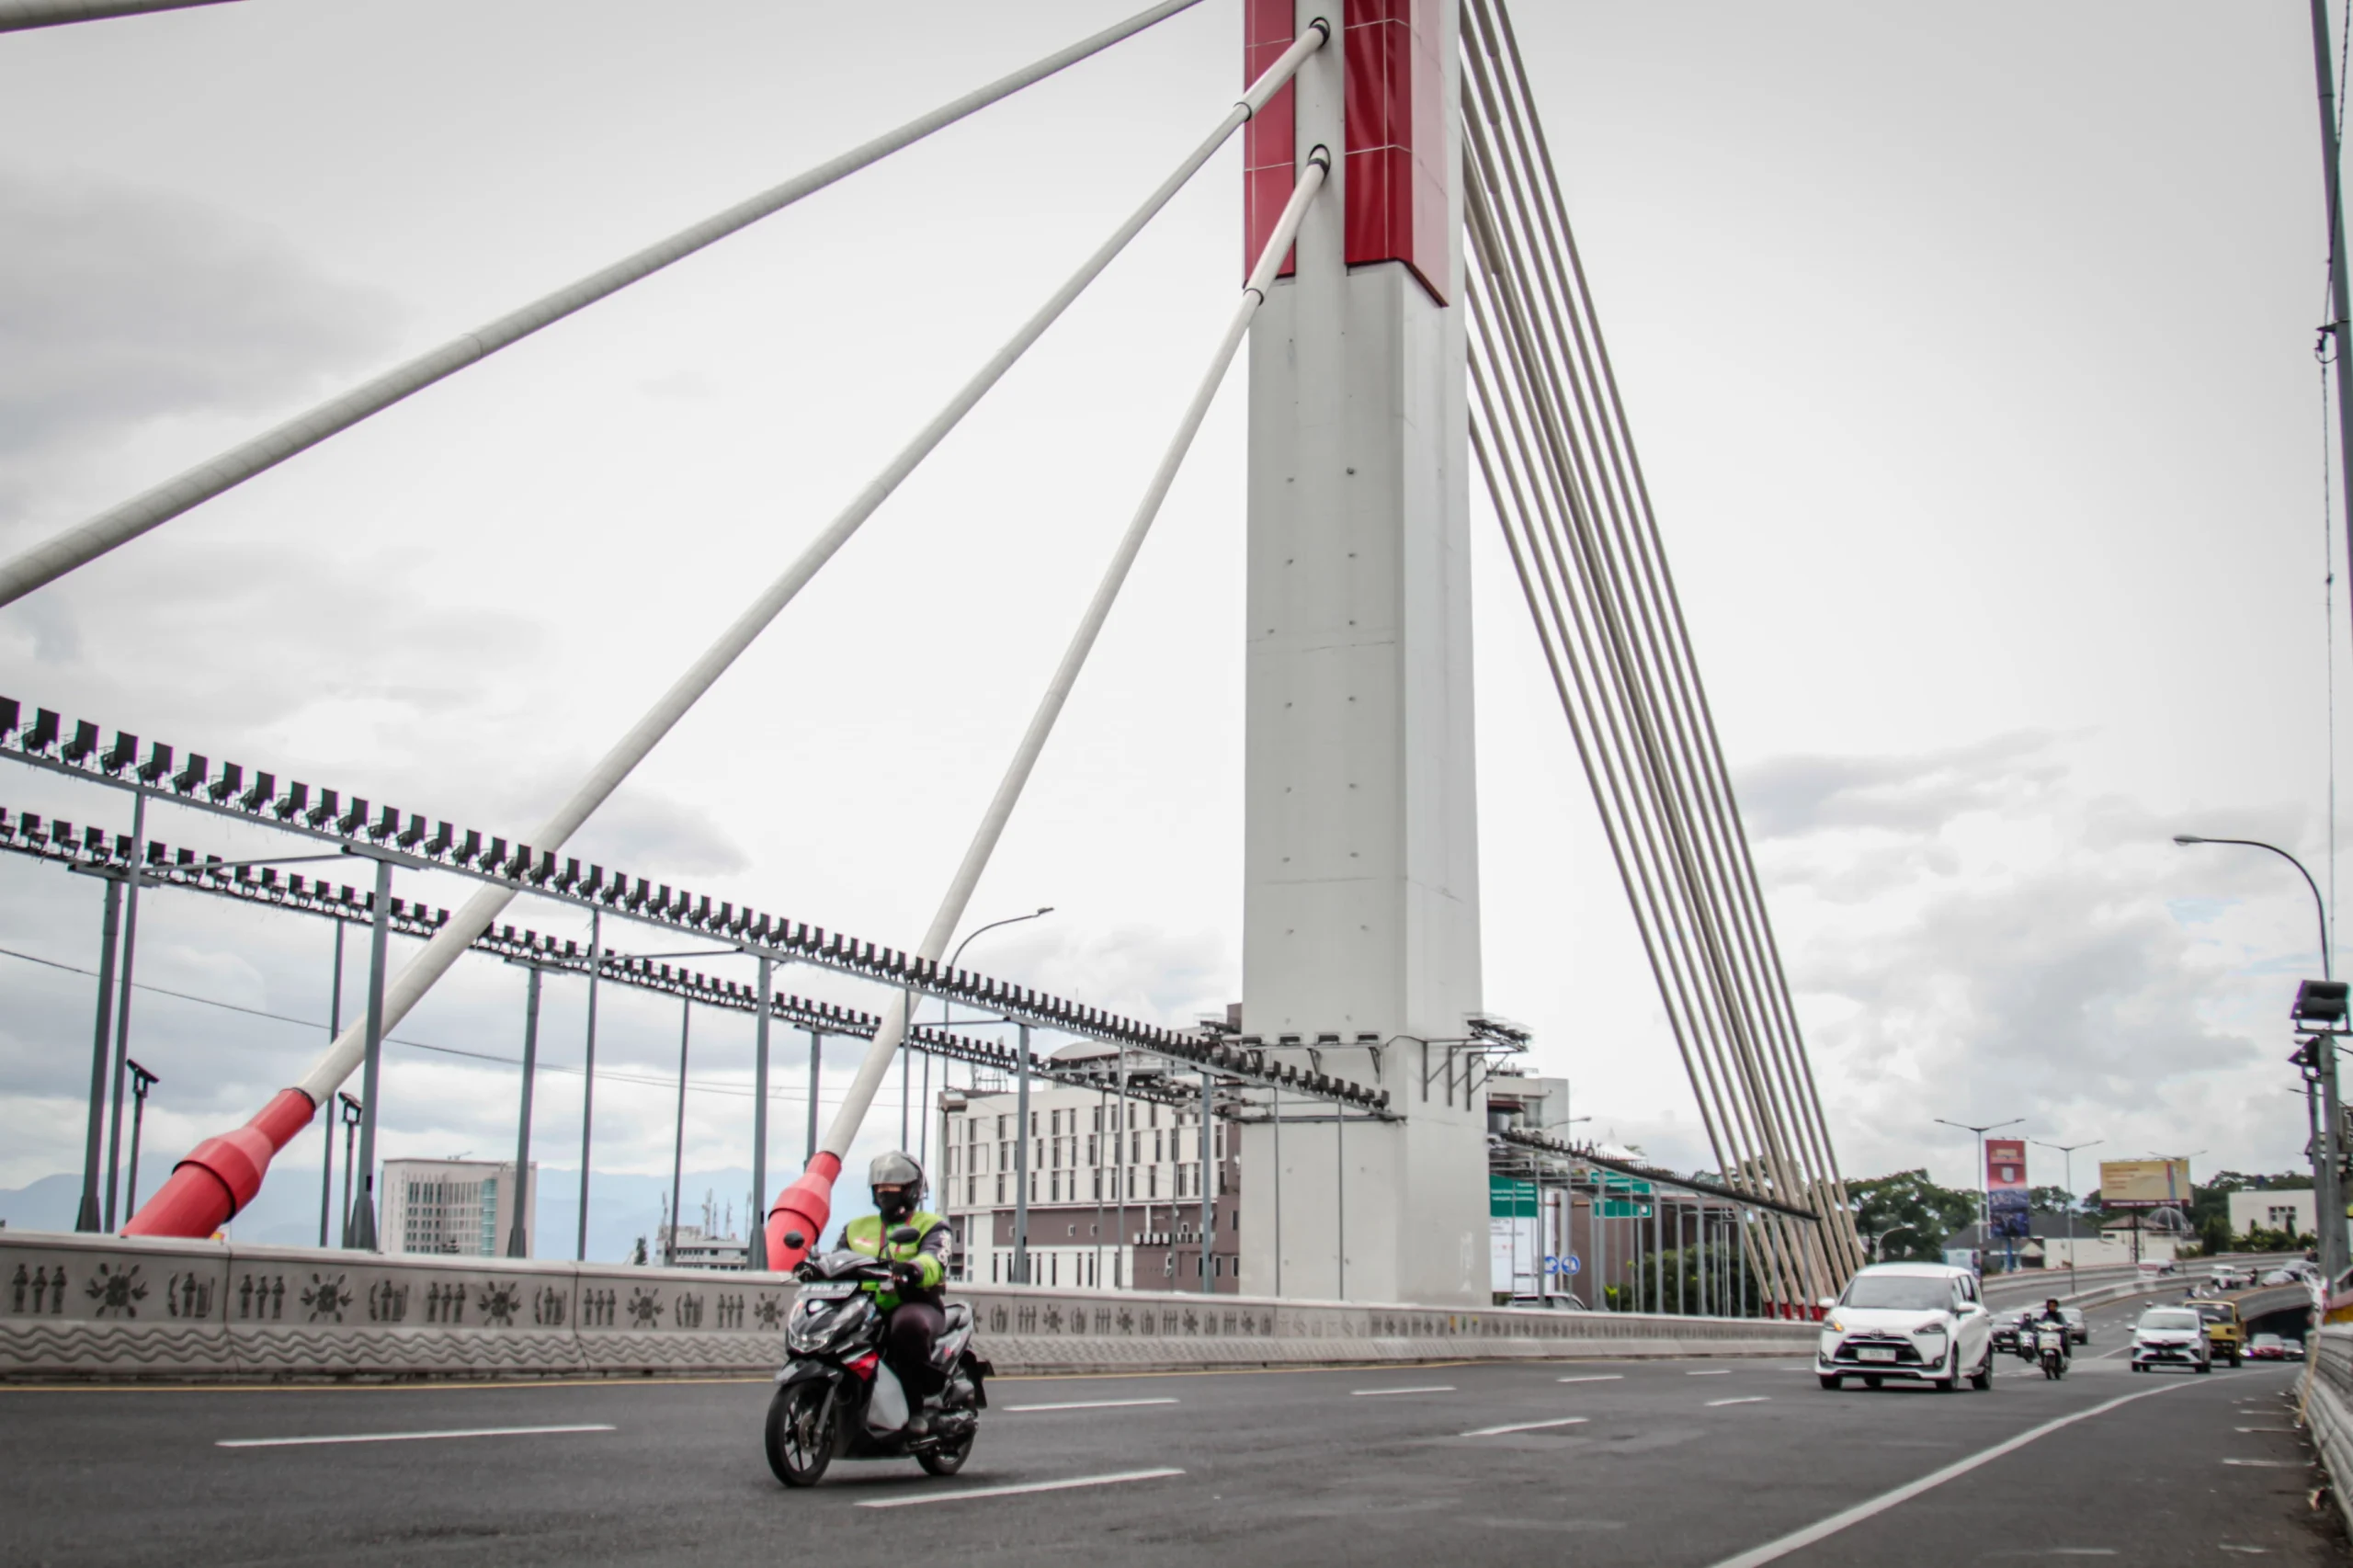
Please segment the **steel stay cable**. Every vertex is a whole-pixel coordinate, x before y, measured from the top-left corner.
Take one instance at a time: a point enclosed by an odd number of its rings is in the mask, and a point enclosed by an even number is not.
[[[1538,548],[1529,503],[1506,447],[1492,460],[1475,422],[1470,433],[1523,586],[1543,647],[1621,881],[1628,887],[1630,908],[1661,994],[1671,1031],[1696,1088],[1698,1108],[1721,1169],[1740,1187],[1753,1187],[1745,1157],[1727,1161],[1724,1131],[1718,1123],[1731,1115],[1720,1103],[1723,1093],[1711,1058],[1701,1052],[1695,1066],[1691,1034],[1702,1026],[1691,1005],[1683,967],[1666,940],[1674,925],[1658,907],[1659,893],[1651,859],[1635,843],[1630,866],[1628,835],[1641,824],[1627,805],[1619,764],[1611,754],[1621,742],[1604,746],[1602,736],[1615,727],[1615,718],[1586,687],[1582,670],[1575,676],[1575,697],[1559,666],[1563,655],[1554,653],[1556,636],[1564,648],[1568,632],[1544,550]],[[1496,421],[1496,403],[1475,355],[1469,363],[1476,412],[1492,426]],[[1744,1235],[1772,1265],[1756,1272],[1789,1284],[1790,1279],[1779,1249],[1744,1230]],[[1492,358],[1494,352],[1477,289],[1483,280],[1474,270],[1468,300],[1483,345]],[[1528,559],[1534,559],[1555,624],[1548,624],[1526,576]],[[1518,433],[1518,417],[1506,406],[1524,464],[1527,460],[1525,435]],[[1526,556],[1514,531],[1515,523],[1529,536]],[[1510,488],[1508,502],[1495,475],[1500,467]],[[1606,791],[1595,770],[1597,753],[1608,784]],[[1597,709],[1593,718],[1581,725],[1579,708]],[[1572,610],[1581,629],[1584,616],[1572,600]],[[1588,724],[1595,732],[1589,747],[1586,733]]]
[[[1720,882],[1729,884],[1734,925],[1752,993],[1761,1000],[1766,1061],[1784,1106],[1792,1108],[1801,1164],[1814,1180],[1827,1181],[1841,1212],[1847,1201],[1779,960],[1722,761],[1720,738],[1715,732],[1645,493],[1629,483],[1625,464],[1634,448],[1612,380],[1607,381],[1607,350],[1579,266],[1563,265],[1563,237],[1574,263],[1574,236],[1545,153],[1545,184],[1554,199],[1550,206],[1531,199],[1520,170],[1537,161],[1527,140],[1531,123],[1540,143],[1542,128],[1530,99],[1524,118],[1519,104],[1529,89],[1505,13],[1501,43],[1483,0],[1473,0],[1472,30],[1480,41],[1467,48],[1475,90],[1492,122],[1511,131],[1506,153],[1496,159],[1510,182],[1513,206],[1522,225],[1540,231],[1553,265],[1537,271],[1557,339],[1565,312],[1583,378],[1569,378],[1590,437],[1608,455],[1611,524],[1621,532],[1621,546],[1638,563],[1659,608],[1643,619],[1654,639],[1661,622],[1671,635],[1654,651],[1673,681],[1684,706],[1672,710],[1683,745],[1698,734],[1698,760],[1685,760],[1694,775]],[[1596,437],[1582,384],[1587,381],[1612,415]],[[1834,1222],[1839,1248],[1851,1267],[1862,1261],[1849,1224]],[[1578,287],[1572,291],[1583,312],[1566,311],[1553,290],[1554,278],[1574,275]],[[1496,60],[1499,88],[1489,84],[1481,53]],[[1728,830],[1735,853],[1726,854],[1717,838]],[[1602,375],[1596,375],[1595,348],[1602,357]]]
[[[1606,798],[1580,710],[1583,695],[1573,696],[1556,648],[1554,627],[1547,619],[1529,574],[1529,558],[1536,551],[1533,539],[1524,553],[1517,528],[1531,531],[1518,474],[1491,458],[1475,418],[1469,431],[1470,445],[1485,481],[1552,680],[1591,791],[1598,803]],[[1629,899],[1635,926],[1660,991],[1669,1005],[1663,1009],[1688,1074],[1697,1082],[1701,1071],[1694,1065],[1683,1009],[1675,1004],[1652,921],[1644,915],[1642,899]],[[1620,881],[1631,890],[1639,877],[1647,891],[1648,866],[1630,866],[1624,833],[1617,813],[1606,806],[1597,812]],[[1733,1170],[1709,1093],[1695,1096],[1708,1139],[1721,1169]],[[1474,392],[1473,413],[1492,421],[1484,379],[1474,358],[1470,368]],[[1560,619],[1551,575],[1540,554],[1535,554],[1538,573],[1544,578],[1544,597],[1552,603],[1553,620]],[[1504,483],[1498,483],[1498,467],[1504,468]],[[1613,772],[1609,789],[1619,788]]]
[[[1473,232],[1487,254],[1487,268],[1490,285],[1506,297],[1504,303],[1508,307],[1508,278],[1495,278],[1496,267],[1492,249],[1495,245],[1495,230],[1492,226],[1492,216],[1477,181],[1471,181],[1471,215],[1473,219]],[[1654,801],[1654,808],[1668,827],[1668,838],[1676,838],[1676,828],[1673,824],[1673,805],[1659,795],[1659,778],[1656,775],[1656,763],[1652,759],[1652,766],[1645,770],[1638,770],[1638,776],[1645,779]],[[1607,629],[1612,619],[1607,601],[1607,582],[1603,579],[1597,579],[1591,569],[1591,541],[1586,541],[1579,551],[1584,559],[1584,577],[1594,584],[1598,609]],[[1693,908],[1687,866],[1680,878],[1672,878],[1685,892],[1681,901],[1689,915],[1689,923],[1701,928],[1701,942],[1706,945],[1706,911]],[[1522,398],[1532,406],[1532,412],[1545,412],[1541,401],[1527,384],[1532,372],[1532,365],[1527,365],[1525,341],[1518,341],[1518,351],[1520,355],[1520,376]],[[1557,427],[1551,434],[1551,448],[1555,464],[1553,471],[1553,485],[1563,492],[1563,500],[1574,514],[1576,509],[1574,495],[1564,490],[1568,477],[1560,472],[1559,435]],[[1623,687],[1623,660],[1627,657],[1620,642],[1618,646],[1605,641],[1605,646],[1613,658],[1607,662],[1596,658],[1596,663],[1606,668],[1619,668],[1619,683],[1621,687],[1621,706],[1630,706],[1629,694]],[[1744,1129],[1744,1141],[1761,1145],[1768,1156],[1772,1153],[1772,1143],[1757,1139],[1748,1128],[1752,1117],[1734,1112],[1734,1124]],[[1715,983],[1711,988],[1718,1000],[1718,1011],[1723,1008],[1722,980],[1719,973],[1712,976]],[[1777,1176],[1777,1184],[1789,1187],[1786,1170],[1779,1170],[1779,1161],[1774,1161],[1768,1170]],[[1715,1040],[1715,1027],[1711,1027],[1700,1035],[1703,1041]],[[1756,1103],[1756,1085],[1748,1082],[1748,1099]],[[1515,318],[1506,323],[1506,327],[1518,327],[1521,321]],[[1654,738],[1644,735],[1642,744],[1654,744]],[[1677,935],[1688,936],[1684,927],[1677,926]],[[1640,713],[1635,713],[1635,728],[1640,729]],[[1634,749],[1640,754],[1640,743]],[[1739,1104],[1739,1097],[1734,1097],[1734,1104]],[[1588,646],[1588,658],[1593,656]],[[1720,1012],[1715,1012],[1715,1017],[1720,1017]],[[1724,1028],[1730,1028],[1730,1024],[1724,1024]],[[1554,549],[1558,551],[1558,539]],[[1568,569],[1563,562],[1563,570]]]
[[[1736,1134],[1736,1142],[1754,1148],[1755,1140],[1746,1117],[1740,1112],[1738,1101],[1719,1080],[1716,1052],[1709,1047],[1716,1028],[1709,1021],[1712,1014],[1695,1006],[1689,987],[1697,983],[1688,948],[1688,920],[1670,918],[1656,906],[1663,887],[1674,887],[1671,879],[1663,883],[1654,880],[1653,867],[1658,862],[1657,829],[1652,819],[1655,801],[1648,809],[1639,804],[1646,797],[1639,791],[1634,798],[1638,804],[1629,807],[1619,770],[1623,766],[1631,777],[1639,774],[1630,764],[1606,763],[1618,809],[1629,813],[1629,822],[1640,830],[1638,842],[1650,845],[1646,853],[1638,854],[1637,863],[1642,869],[1643,897],[1654,905],[1653,918],[1659,924],[1663,939],[1672,937],[1666,948],[1674,978],[1673,990],[1665,996],[1673,1015],[1677,997],[1682,998],[1680,1010],[1691,1017],[1700,1049],[1699,1058],[1705,1069],[1699,1082],[1722,1102],[1719,1109],[1727,1129]],[[1626,756],[1631,746],[1622,732],[1626,718],[1620,709],[1593,696],[1587,699],[1594,710],[1607,718],[1597,733],[1612,738],[1604,755]],[[1471,230],[1480,251],[1481,267],[1493,273],[1492,233],[1487,227],[1483,202],[1474,186],[1470,192]],[[1586,648],[1586,665],[1597,671],[1607,666],[1607,661],[1596,654],[1586,615],[1572,597],[1577,640]],[[1492,361],[1499,358],[1489,334],[1489,316],[1478,293],[1472,295],[1472,320],[1479,327],[1481,344]],[[1536,512],[1546,519],[1545,536],[1566,580],[1571,578],[1550,509],[1542,505],[1540,485]],[[1526,436],[1519,428],[1517,406],[1506,401],[1502,404],[1519,448],[1521,461],[1533,477],[1538,471],[1533,458],[1528,455]],[[1749,1154],[1742,1153],[1736,1166],[1740,1174],[1734,1178],[1745,1186],[1754,1186]],[[1477,383],[1493,419],[1495,397],[1483,378]],[[1551,574],[1540,552],[1537,559],[1550,595]],[[1491,276],[1477,276],[1473,283],[1494,287]],[[1560,479],[1555,473],[1549,482],[1557,492]],[[1578,676],[1579,689],[1585,689],[1582,666]],[[1524,365],[1514,371],[1524,377]],[[1690,1067],[1690,1058],[1687,1056],[1687,1072]],[[1564,626],[1562,636],[1569,635]]]
[[[0,606],[5,606],[458,371],[1011,95],[1197,4],[1199,0],[1161,0],[1161,3],[916,119],[389,370],[34,546],[0,565]]]
[[[646,756],[849,539],[1143,228],[1281,85],[1323,39],[1312,29],[1257,79],[1216,126],[898,453],[608,751],[574,794],[530,840],[544,852],[559,848]],[[513,888],[494,884],[480,889],[384,988],[381,1028],[393,1028],[517,895]],[[316,1109],[360,1063],[366,1053],[368,1024],[347,1029],[292,1087]],[[178,1212],[165,1201],[176,1187],[182,1199],[201,1191],[206,1179],[228,1188],[210,1173],[194,1176],[195,1188],[184,1184],[179,1171],[148,1202],[160,1215]],[[904,993],[894,1001],[904,1024]]]
[[[1517,233],[1535,231],[1518,153],[1525,154],[1518,106],[1501,97],[1488,79],[1484,57],[1496,51],[1491,36],[1481,41],[1475,25],[1463,51],[1472,85],[1466,97],[1500,132],[1508,120],[1514,141],[1488,146],[1476,115],[1466,115],[1466,132],[1487,184],[1495,192],[1496,225],[1513,251],[1518,278],[1532,276],[1544,310],[1531,313],[1555,383],[1568,387],[1587,449],[1610,455],[1610,465],[1577,463],[1602,504],[1594,512],[1608,524],[1603,547],[1619,573],[1632,560],[1649,580],[1649,594],[1629,594],[1622,580],[1619,591],[1633,604],[1632,624],[1643,633],[1637,658],[1682,699],[1654,704],[1665,716],[1668,762],[1697,823],[1704,881],[1714,890],[1710,908],[1730,916],[1723,927],[1737,960],[1731,972],[1756,1035],[1759,1078],[1781,1125],[1797,1141],[1792,1163],[1808,1182],[1819,1179],[1821,1161],[1807,1117],[1792,1113],[1796,1096],[1789,1079],[1786,1056],[1791,1045],[1760,968],[1758,935],[1745,915],[1743,892],[1728,866],[1722,812],[1696,755],[1688,684],[1661,637],[1655,579],[1648,561],[1628,538],[1631,497],[1622,494],[1622,469],[1608,483],[1616,465],[1618,431],[1595,426],[1598,388],[1588,397],[1591,365],[1582,329],[1562,332],[1563,306],[1554,286],[1560,257],[1548,227],[1544,233],[1553,267],[1536,267],[1533,238],[1523,245]]]
[[[1645,479],[1629,431],[1624,452],[1625,468],[1658,561],[1659,574],[1685,662],[1692,667],[1695,690],[1717,777],[1728,802],[1730,796],[1729,778],[1704,683],[1697,682],[1696,665],[1671,568],[1666,564]],[[1536,154],[1550,198],[1549,221],[1557,220],[1568,270],[1577,294],[1591,315],[1591,295],[1541,122],[1532,112],[1532,95],[1508,10],[1500,11],[1500,35],[1519,97],[1531,105],[1529,119]],[[1860,1259],[1859,1241],[1852,1234],[1851,1209],[1836,1165],[1809,1056],[1801,1050],[1796,1057],[1807,1087],[1807,1099],[1839,1212],[1823,1216],[1838,1229],[1853,1256]],[[1768,910],[1765,905],[1745,826],[1735,810],[1730,815],[1740,846],[1756,916],[1764,932],[1779,991],[1779,1004],[1795,1029],[1795,1011]],[[1626,428],[1623,404],[1605,340],[1599,335],[1597,317],[1593,321],[1595,355],[1599,379],[1619,428]]]

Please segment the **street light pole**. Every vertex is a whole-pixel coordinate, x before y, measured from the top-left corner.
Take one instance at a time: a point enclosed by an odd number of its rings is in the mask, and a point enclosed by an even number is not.
[[[2059,1145],[2032,1140],[2039,1146],[2063,1153],[2065,1165],[2065,1179],[2068,1203],[2068,1224],[2070,1294],[2075,1293],[2077,1283],[2076,1276],[2075,1216],[2076,1199],[2072,1182],[2072,1153],[2078,1150],[2098,1145],[2105,1140],[2094,1140],[2071,1145]]]
[[[2314,1176],[2316,1211],[2328,1217],[2320,1235],[2321,1261],[2328,1290],[2334,1290],[2347,1265],[2347,1215],[2341,1180],[2340,1113],[2336,1053],[2334,1039],[2324,1036],[2315,1047],[2313,1066],[2321,1090],[2323,1115]],[[2324,980],[2334,980],[2327,904],[2314,879],[2299,858],[2281,847],[2263,841],[2177,834],[2173,841],[2179,846],[2224,845],[2260,848],[2289,861],[2304,880],[2315,902]],[[2340,323],[2339,342],[2345,341]],[[2334,162],[2330,175],[2334,188]]]
[[[2015,1118],[1993,1124],[1978,1125],[1958,1123],[1945,1119],[1931,1119],[1938,1124],[1973,1132],[1977,1142],[1977,1173],[1980,1190],[1980,1255],[1990,1251],[1990,1197],[1985,1185],[1984,1139],[1987,1132],[2022,1121],[2024,1118]],[[1979,1272],[1983,1276],[1982,1261]]]

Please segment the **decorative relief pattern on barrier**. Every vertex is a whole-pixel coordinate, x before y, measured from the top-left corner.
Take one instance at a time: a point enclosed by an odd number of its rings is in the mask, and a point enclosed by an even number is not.
[[[369,1254],[0,1231],[0,1378],[373,1377],[765,1370],[778,1363],[793,1287],[785,1278],[509,1260]],[[1004,1370],[1251,1365],[1591,1354],[1790,1354],[1813,1338],[1810,1325],[1679,1318],[1603,1317],[1487,1309],[1455,1310],[976,1286],[956,1294],[975,1307],[983,1351]]]

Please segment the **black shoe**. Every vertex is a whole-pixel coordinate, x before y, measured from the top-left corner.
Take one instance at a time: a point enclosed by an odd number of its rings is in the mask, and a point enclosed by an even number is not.
[[[929,1436],[931,1428],[929,1414],[926,1409],[918,1409],[910,1417],[904,1429],[904,1435],[911,1439],[921,1439]]]

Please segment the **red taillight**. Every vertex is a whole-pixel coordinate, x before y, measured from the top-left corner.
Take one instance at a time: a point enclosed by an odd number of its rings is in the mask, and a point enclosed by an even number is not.
[[[870,1352],[846,1363],[848,1369],[863,1379],[870,1379],[879,1361],[879,1353]]]

